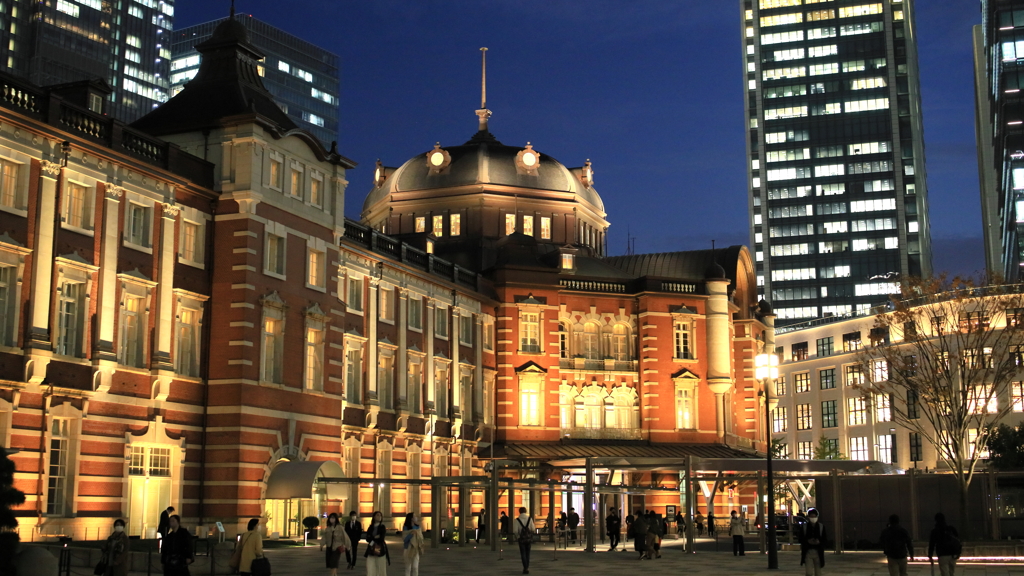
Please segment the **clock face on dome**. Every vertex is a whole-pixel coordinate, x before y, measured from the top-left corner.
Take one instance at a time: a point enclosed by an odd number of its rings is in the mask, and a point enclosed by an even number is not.
[[[436,167],[440,167],[444,162],[444,155],[440,152],[434,152],[430,154],[430,164]]]
[[[536,175],[539,167],[540,161],[539,153],[533,149],[532,145],[528,142],[524,149],[517,154],[515,162],[518,168],[531,175]]]
[[[537,165],[538,159],[536,153],[532,152],[525,152],[522,157],[522,160],[525,165],[529,167],[533,167]]]

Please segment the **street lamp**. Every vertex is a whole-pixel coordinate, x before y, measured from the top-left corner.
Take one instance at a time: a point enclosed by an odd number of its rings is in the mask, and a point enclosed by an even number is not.
[[[764,521],[767,531],[768,569],[778,569],[777,543],[775,525],[775,513],[774,490],[772,456],[772,436],[770,412],[774,406],[772,400],[777,405],[777,399],[773,399],[772,388],[774,380],[778,378],[778,371],[779,357],[774,354],[765,353],[755,356],[755,378],[763,381],[765,405],[767,487],[768,505],[767,517]]]

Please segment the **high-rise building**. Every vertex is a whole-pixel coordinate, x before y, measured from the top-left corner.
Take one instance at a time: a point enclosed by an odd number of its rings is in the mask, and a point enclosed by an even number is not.
[[[234,18],[246,28],[251,44],[266,55],[258,69],[264,84],[276,101],[298,126],[312,133],[328,146],[338,138],[339,57],[334,54],[259,20],[248,14],[237,14]],[[177,94],[187,82],[193,78],[199,69],[200,58],[195,46],[209,39],[222,19],[180,29],[173,33],[171,48],[173,56],[171,68],[171,95]]]
[[[122,121],[131,122],[152,110],[156,105],[167,100],[170,49],[168,36],[173,26],[175,0],[135,0],[123,2],[102,2],[98,0],[60,0],[41,2],[29,0],[4,0],[0,7],[0,70],[24,77],[36,84],[45,86],[100,79],[108,83],[113,90],[103,107],[101,101],[90,107],[95,111],[101,110]]]
[[[889,293],[898,292],[901,277],[930,275],[932,269],[923,134],[912,0],[741,0],[748,141],[749,209],[759,288],[775,307],[780,324],[810,318],[855,314],[887,299]]]
[[[976,119],[979,171],[987,269],[1004,275],[1008,280],[1020,280],[1020,267],[1024,259],[1024,245],[1021,232],[1024,228],[1024,206],[1018,208],[1018,203],[1024,201],[1024,99],[1020,91],[1024,83],[1024,1],[1006,0],[982,0],[983,24],[974,27],[976,95]]]

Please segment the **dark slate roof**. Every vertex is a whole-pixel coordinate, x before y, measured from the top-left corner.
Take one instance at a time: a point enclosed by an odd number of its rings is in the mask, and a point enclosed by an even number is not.
[[[585,187],[574,172],[550,156],[538,150],[539,164],[535,174],[529,174],[517,168],[516,157],[525,147],[504,145],[487,132],[480,132],[463,145],[440,147],[450,155],[451,163],[438,173],[427,166],[427,156],[432,150],[416,156],[406,162],[386,179],[382,185],[371,190],[364,202],[364,212],[395,192],[427,190],[482,184],[502,185],[512,187],[573,193],[600,210],[604,211],[604,204],[594,187]]]
[[[690,455],[702,458],[752,458],[754,454],[719,444],[651,444],[643,442],[609,441],[575,442],[569,443],[517,443],[509,445],[495,445],[495,458],[552,460],[593,457],[654,458],[680,458]],[[489,457],[489,449],[481,449],[479,457]]]
[[[708,270],[716,263],[725,269],[727,278],[735,285],[740,253],[744,247],[738,245],[722,249],[633,255],[604,258],[605,262],[622,270],[635,277],[654,277],[693,280],[704,280]]]
[[[637,278],[625,271],[609,263],[608,259],[596,257],[582,256],[577,256],[575,260],[576,270],[575,275],[579,277],[604,279],[619,280],[631,280]]]
[[[219,24],[210,39],[194,47],[201,55],[201,64],[196,76],[186,84],[181,92],[132,124],[135,128],[156,136],[202,131],[223,126],[225,118],[242,117],[260,124],[276,137],[295,135],[304,138],[321,160],[330,160],[350,168],[356,166],[353,162],[338,155],[333,145],[330,151],[313,135],[299,128],[280,107],[263,84],[257,69],[257,62],[264,57],[263,53],[249,42],[246,28],[232,17]]]

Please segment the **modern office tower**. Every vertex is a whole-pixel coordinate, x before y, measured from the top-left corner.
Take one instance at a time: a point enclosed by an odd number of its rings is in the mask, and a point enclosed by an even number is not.
[[[1024,261],[1024,205],[1018,204],[1024,201],[1024,97],[1020,94],[1024,83],[1024,0],[982,0],[983,24],[974,27],[977,141],[986,262],[989,271],[1003,274],[1008,280],[1019,281],[1021,277],[1020,267]]]
[[[130,122],[142,116],[167,99],[170,52],[168,36],[173,27],[174,0],[136,0],[117,2],[94,0],[60,0],[41,2],[30,0],[7,0],[0,3],[0,70],[27,78],[33,83],[45,86],[100,79],[108,83],[113,90],[104,106],[98,101],[90,107],[95,111],[103,111],[125,122]]]
[[[775,308],[780,324],[820,317],[856,314],[884,301],[898,290],[901,277],[930,275],[932,271],[923,137],[912,0],[741,0],[748,153],[749,209],[759,288]]]
[[[286,113],[298,126],[311,132],[329,147],[338,137],[339,57],[334,54],[259,20],[248,14],[237,14],[234,18],[245,26],[251,43],[266,55],[258,71],[263,77],[263,84]],[[209,39],[221,19],[181,29],[173,33],[171,76],[171,95],[176,94],[198,72],[200,59],[194,46]]]

